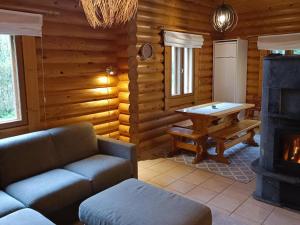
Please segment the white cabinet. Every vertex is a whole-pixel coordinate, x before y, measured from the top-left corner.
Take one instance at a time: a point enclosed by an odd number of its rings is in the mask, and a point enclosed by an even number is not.
[[[247,56],[248,42],[245,40],[238,39],[236,40],[230,40],[214,41],[214,58],[213,81],[213,97],[214,101],[225,102],[231,102],[242,103],[246,102],[246,93],[247,71]]]

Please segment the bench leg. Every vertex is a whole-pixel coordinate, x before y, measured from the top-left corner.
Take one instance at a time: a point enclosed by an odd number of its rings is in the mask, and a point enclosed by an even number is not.
[[[176,146],[176,138],[173,136],[171,136],[172,141],[171,146],[171,150],[168,154],[167,152],[167,157],[172,157],[176,155],[179,151]]]
[[[225,147],[224,145],[224,141],[219,141],[218,140],[216,149],[217,151],[217,155],[214,159],[218,162],[224,163],[226,164],[230,164],[229,160],[224,156]]]
[[[258,143],[256,143],[255,139],[254,141],[255,132],[256,131],[253,130],[249,131],[251,134],[250,138],[248,140],[247,139],[245,143],[251,146],[258,147],[259,146]]]

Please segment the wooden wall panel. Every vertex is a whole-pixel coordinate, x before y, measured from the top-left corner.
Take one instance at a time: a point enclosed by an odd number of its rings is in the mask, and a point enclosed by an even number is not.
[[[247,80],[247,88],[246,101],[249,103],[255,103],[259,97],[259,91],[258,93],[259,83],[259,70],[260,54],[258,49],[257,48],[257,38],[255,37],[253,38],[249,38],[248,41],[248,51]]]
[[[165,132],[170,125],[184,119],[181,115],[176,114],[172,111],[164,111],[164,50],[161,33],[162,27],[171,30],[180,30],[192,33],[203,33],[205,38],[204,46],[197,54],[199,62],[196,72],[199,89],[197,93],[197,102],[202,103],[211,101],[212,83],[212,49],[213,31],[208,19],[215,4],[210,1],[150,0],[139,0],[138,18],[125,26],[102,30],[93,30],[87,23],[78,0],[45,0],[41,1],[31,0],[3,0],[0,4],[0,8],[44,14],[43,38],[36,38],[37,62],[41,129],[84,121],[92,122],[98,134],[107,136],[138,144],[141,149],[145,150],[163,143],[169,140],[169,136]],[[136,56],[141,44],[151,42],[154,48],[154,55],[151,59],[143,61]],[[105,68],[110,65],[118,68],[118,77],[106,77]],[[6,131],[7,136],[27,132],[28,126]],[[0,137],[4,135],[0,131]]]
[[[241,36],[243,37],[264,35],[273,34],[290,33],[299,32],[300,28],[300,3],[290,4],[281,3],[283,4],[275,6],[269,8],[265,10],[260,10],[260,8],[254,11],[250,11],[242,13],[239,13],[238,8],[237,9],[239,16],[239,20],[238,25],[235,30],[227,35],[234,36]]]
[[[244,13],[261,11],[261,12],[269,10],[271,8],[277,7],[284,8],[282,7],[283,3],[285,6],[283,7],[291,6],[288,8],[292,8],[293,5],[299,3],[299,0],[283,0],[285,1],[279,0],[250,0],[252,1],[246,0],[226,0],[226,3],[229,4],[233,5],[236,10],[240,13],[242,14]],[[217,0],[218,4],[222,4],[223,0]]]
[[[241,7],[241,1],[232,0],[230,1],[236,9],[239,15],[239,20],[238,25],[235,30],[229,33],[225,34],[225,38],[236,38],[238,37],[248,39],[249,43],[248,54],[248,68],[247,91],[247,102],[251,103],[255,103],[259,102],[261,97],[262,67],[262,59],[267,53],[264,51],[259,51],[257,48],[257,37],[261,35],[283,34],[292,33],[300,33],[300,5],[299,1],[289,0],[291,2],[265,0],[260,3],[260,7],[250,10],[251,8],[246,9],[245,7]],[[256,5],[258,5],[258,1],[256,1]]]
[[[212,38],[210,35],[212,29],[209,23],[209,16],[212,9],[212,5],[176,0],[171,1],[163,0],[140,0],[137,18],[137,50],[143,43],[152,43],[154,50],[154,55],[151,59],[145,60],[138,59],[138,64],[137,68],[138,76],[137,80],[138,90],[138,142],[140,150],[146,150],[168,142],[170,137],[165,132],[171,124],[181,121],[185,119],[182,115],[177,114],[173,111],[165,111],[164,106],[164,50],[162,37],[161,33],[163,28],[170,30],[182,30],[186,32],[205,33],[205,40],[203,48],[199,52],[199,66],[196,72],[199,84],[199,89],[197,94],[199,97],[198,102],[202,103],[211,101],[212,81]],[[190,106],[189,105],[181,105],[181,107]]]
[[[127,35],[127,26],[122,26],[104,30],[100,29],[94,30],[88,24],[81,8],[78,0],[66,0],[62,1],[50,0],[37,1],[35,0],[3,0],[0,4],[0,8],[14,10],[43,14],[44,18],[43,33],[43,38],[36,38],[36,45],[38,74],[39,100],[41,118],[40,119],[42,125],[37,129],[48,128],[83,121],[88,121],[93,123],[97,134],[119,138],[119,94],[118,87],[119,81],[118,77],[106,77],[105,68],[111,65],[117,68],[119,66],[127,67],[127,62],[123,65],[119,65],[118,61],[127,56],[127,51],[119,53],[119,46],[127,45],[126,40],[120,40],[120,35]],[[27,127],[23,127],[18,129],[14,129],[0,133],[0,137],[9,136],[29,131]],[[125,54],[123,58],[120,54]]]
[[[118,97],[120,103],[119,106],[119,126],[120,140],[127,142],[135,143],[135,135],[136,117],[137,116],[136,111],[137,97],[136,72],[137,63],[136,62],[136,56],[137,54],[135,44],[136,46],[136,23],[134,19],[132,22],[128,23],[127,30],[120,35],[122,40],[118,54],[118,66],[120,70],[119,72]]]

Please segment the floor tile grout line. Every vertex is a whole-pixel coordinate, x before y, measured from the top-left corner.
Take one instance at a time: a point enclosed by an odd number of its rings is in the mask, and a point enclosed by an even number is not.
[[[169,187],[168,186],[172,183],[173,183],[181,178],[177,178],[170,176],[171,177],[175,179],[175,180],[163,188]],[[168,172],[165,171],[165,172],[159,175],[155,176],[148,181],[150,181],[154,179],[156,177],[163,175],[164,175]],[[155,183],[157,184],[158,183],[154,182]],[[174,168],[175,168],[175,167],[174,166]],[[170,171],[170,170],[169,169],[169,171]],[[158,184],[158,185],[159,185],[160,184]]]
[[[230,215],[230,216],[235,212],[236,212],[238,208],[239,208],[247,201],[249,201],[247,200],[251,198],[251,196],[250,196],[245,200],[234,210],[233,211]]]
[[[156,176],[162,175],[166,173],[172,169],[176,168],[177,166],[173,167],[172,167],[168,169],[167,170],[162,172],[162,173],[158,175]],[[156,170],[151,169],[152,165],[151,167],[147,168],[153,171],[154,172],[161,173],[158,171],[154,171]],[[156,165],[158,165],[157,163]],[[154,166],[154,165],[153,164],[153,166]]]
[[[163,162],[167,160],[166,159],[162,159],[164,160],[157,162],[152,165],[151,165],[148,167],[143,167],[146,169],[158,164]],[[148,161],[146,160],[141,160],[139,161],[138,162],[144,161]]]
[[[224,209],[228,212],[229,212],[229,216],[230,216],[243,204],[251,197],[249,196],[236,207],[235,208],[232,212],[227,210],[228,209]],[[222,195],[223,194],[224,196],[224,192],[234,185],[237,181],[236,181],[233,183],[217,195],[211,199],[208,203],[209,203],[219,196],[220,195]],[[217,205],[216,207],[218,207]]]
[[[209,180],[210,178],[215,177],[213,176],[211,177],[210,177],[205,180],[199,184],[194,187],[186,193],[183,195],[185,195],[191,192],[202,184]],[[180,180],[180,178],[171,183],[167,186],[166,187],[170,186],[171,184],[179,180]],[[211,191],[211,190],[208,189],[204,187],[200,187],[203,189]],[[212,192],[214,192],[218,194],[218,192],[214,191]],[[194,172],[193,170],[190,174]],[[192,183],[186,182],[187,183],[191,184]],[[207,204],[210,200],[206,202]]]
[[[153,176],[149,181],[155,178],[156,177],[163,175],[167,173],[173,169],[174,169],[179,166],[181,165],[178,165],[172,168],[168,169],[162,173],[157,175]],[[180,178],[174,177],[172,178],[176,179],[180,179],[181,177]],[[153,172],[158,172],[159,174],[159,172],[152,169]],[[147,168],[151,170],[151,167]],[[194,170],[190,172],[190,173],[194,172]],[[170,177],[172,177],[171,174]]]
[[[274,206],[271,211],[267,217],[266,217],[262,223],[263,225],[265,222],[271,215],[276,208]]]
[[[172,182],[167,186],[169,186],[179,180],[183,177],[189,175],[187,174],[181,177],[177,178],[176,179],[176,180]],[[190,174],[193,172],[189,173]],[[174,176],[173,178],[175,178]],[[187,181],[186,183],[188,183]],[[171,177],[172,177],[172,176],[171,175]]]
[[[260,224],[263,225],[264,223],[267,219],[272,213],[274,211],[275,207],[273,207],[271,211],[266,217]],[[230,216],[239,208],[243,205],[242,204],[243,204],[250,199],[252,199],[252,196],[249,196],[237,209],[236,207],[236,210],[230,214]],[[242,215],[236,214],[239,216],[246,219],[256,223],[260,223],[257,221],[255,221],[246,217],[245,217]],[[262,208],[264,207],[257,206],[256,207]]]

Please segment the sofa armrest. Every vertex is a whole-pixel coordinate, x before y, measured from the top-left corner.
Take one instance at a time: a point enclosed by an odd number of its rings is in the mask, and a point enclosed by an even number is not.
[[[134,144],[128,143],[121,141],[97,135],[98,145],[98,146],[100,153],[104,154],[118,157],[126,159],[131,161],[133,169],[133,177],[137,179],[137,158],[136,147]]]

